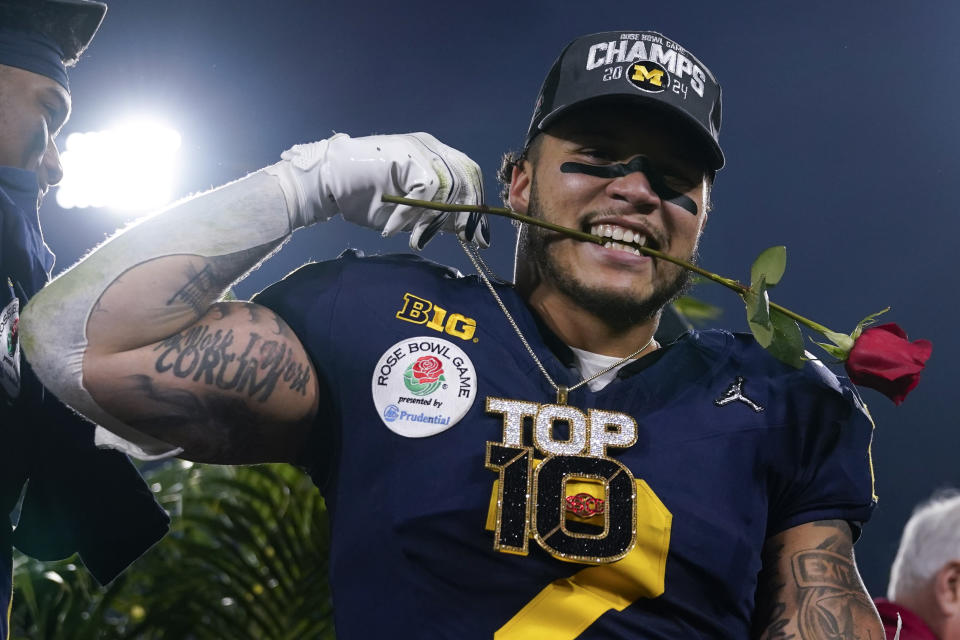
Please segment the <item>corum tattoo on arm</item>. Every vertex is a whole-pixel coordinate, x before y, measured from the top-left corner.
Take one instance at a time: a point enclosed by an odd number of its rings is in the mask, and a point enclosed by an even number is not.
[[[198,324],[159,343],[153,350],[158,354],[154,367],[158,374],[171,373],[177,377],[212,386],[220,390],[241,393],[259,402],[266,402],[280,383],[303,396],[306,396],[311,377],[309,362],[296,360],[292,347],[283,340],[267,339],[255,332],[246,332],[241,336],[235,335],[232,329],[213,328],[208,324]]]

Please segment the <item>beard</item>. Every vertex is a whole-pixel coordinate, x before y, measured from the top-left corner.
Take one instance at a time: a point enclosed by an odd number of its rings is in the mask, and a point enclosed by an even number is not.
[[[621,331],[658,317],[663,307],[688,291],[690,287],[690,271],[664,261],[657,263],[658,270],[665,270],[669,276],[665,281],[655,282],[653,291],[644,298],[628,292],[613,291],[598,285],[587,284],[577,279],[566,270],[551,250],[550,244],[557,240],[555,232],[531,225],[526,227],[525,252],[534,267],[539,269],[540,277],[549,282],[559,291],[585,310],[603,321],[614,330]],[[546,220],[534,175],[532,179],[528,215]],[[696,250],[688,261],[696,264]]]

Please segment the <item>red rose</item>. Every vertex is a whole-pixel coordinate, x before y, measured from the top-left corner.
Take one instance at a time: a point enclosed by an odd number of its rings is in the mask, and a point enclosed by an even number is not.
[[[926,340],[908,341],[906,332],[893,322],[868,328],[857,338],[845,364],[850,379],[853,383],[875,389],[887,396],[897,405],[901,404],[909,392],[915,388],[919,382],[920,374],[932,352],[932,344]]]
[[[436,356],[423,356],[414,363],[412,371],[413,375],[420,384],[428,384],[438,381],[443,374],[442,362]]]

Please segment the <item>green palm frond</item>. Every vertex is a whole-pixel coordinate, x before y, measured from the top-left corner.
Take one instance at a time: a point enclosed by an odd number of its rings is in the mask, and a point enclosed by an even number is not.
[[[105,618],[104,606],[120,586],[117,580],[106,588],[101,588],[83,567],[72,561],[45,562],[19,555],[15,558],[14,583],[16,607],[12,619],[11,639],[50,640],[113,640],[120,637],[113,634],[109,626],[97,631],[91,620]]]
[[[82,568],[68,573],[60,580],[42,577],[52,564],[23,559],[18,571],[13,622],[24,638],[165,640],[223,640],[324,640],[334,638],[329,589],[327,584],[328,520],[323,499],[306,475],[287,465],[224,467],[173,461],[145,474],[161,503],[173,516],[170,534],[108,587],[100,590]],[[64,627],[75,628],[78,635],[66,635]]]

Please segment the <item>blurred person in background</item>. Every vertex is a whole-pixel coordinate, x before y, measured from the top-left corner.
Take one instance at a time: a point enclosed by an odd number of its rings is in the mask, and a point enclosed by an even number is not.
[[[94,444],[94,426],[69,410],[42,387],[19,350],[19,310],[49,280],[55,257],[43,241],[37,210],[45,193],[63,177],[56,139],[71,113],[71,97],[67,71],[91,42],[106,12],[106,4],[85,0],[0,0],[0,511],[6,521],[0,524],[0,639],[8,638],[12,593],[12,546],[44,560],[60,559],[78,552],[98,582],[107,583],[166,532],[168,519],[127,458],[118,452],[98,449]]]
[[[898,613],[902,621],[900,640],[960,640],[960,491],[953,489],[936,493],[929,501],[919,504],[905,526],[897,553],[891,568],[887,599],[877,597],[876,602],[888,639],[895,638]]]

